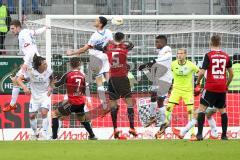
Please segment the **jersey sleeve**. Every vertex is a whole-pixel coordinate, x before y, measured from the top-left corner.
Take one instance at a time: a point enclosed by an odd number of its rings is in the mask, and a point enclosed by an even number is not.
[[[205,55],[201,69],[207,70],[210,64],[210,62],[209,58],[207,54],[205,54]]]
[[[108,29],[106,29],[106,32],[107,36],[106,34],[107,39],[106,40],[103,44],[103,47],[107,45],[109,42],[109,41],[113,41],[113,37],[112,32]]]
[[[195,64],[191,62],[192,69],[196,74],[199,70],[199,69],[196,64]]]
[[[95,45],[94,36],[94,35],[93,33],[89,40],[87,44],[92,47]]]

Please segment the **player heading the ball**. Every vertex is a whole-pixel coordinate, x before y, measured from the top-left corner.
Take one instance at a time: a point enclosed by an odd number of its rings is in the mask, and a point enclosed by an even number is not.
[[[103,53],[103,48],[108,42],[113,40],[112,32],[108,29],[104,27],[106,26],[108,21],[105,17],[101,16],[95,20],[95,26],[97,30],[93,33],[89,40],[87,44],[86,44],[81,48],[75,51],[71,50],[68,50],[66,54],[70,56],[73,55],[78,55],[83,53],[89,50],[90,58],[90,64],[89,62],[90,71],[96,75],[97,92],[98,92],[99,97],[104,109],[107,109],[107,105],[106,101],[104,85],[103,86],[104,80],[104,78],[107,82],[109,79],[109,68],[110,68],[107,55]]]

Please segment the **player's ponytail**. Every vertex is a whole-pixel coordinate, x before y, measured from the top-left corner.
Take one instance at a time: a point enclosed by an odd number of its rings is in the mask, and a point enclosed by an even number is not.
[[[33,68],[36,70],[38,70],[39,67],[45,59],[46,58],[44,58],[40,56],[38,56],[35,54],[33,58]]]

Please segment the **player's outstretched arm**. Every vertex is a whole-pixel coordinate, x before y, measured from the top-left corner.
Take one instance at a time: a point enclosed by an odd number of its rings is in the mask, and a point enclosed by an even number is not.
[[[39,35],[43,33],[48,29],[50,29],[50,27],[46,26],[41,28],[40,28],[32,31],[32,35],[34,36]]]
[[[59,81],[55,82],[54,83],[54,87],[59,87],[64,84],[65,84],[67,76],[67,74],[64,74]]]
[[[151,68],[153,64],[157,63],[156,62],[155,58],[154,60],[151,60],[150,62],[143,64],[139,66],[138,70],[141,71],[146,68]]]
[[[199,85],[206,71],[207,70],[201,69],[200,69],[198,73],[198,77],[196,83],[198,85]]]
[[[85,52],[92,47],[87,44],[85,45],[83,45],[85,46],[75,51],[73,50],[67,50],[66,54],[69,56],[77,55],[81,55],[80,54]]]
[[[23,75],[20,75],[17,79],[17,81],[18,85],[22,88],[25,94],[30,94],[31,93],[29,89],[27,87],[23,82],[25,79]]]

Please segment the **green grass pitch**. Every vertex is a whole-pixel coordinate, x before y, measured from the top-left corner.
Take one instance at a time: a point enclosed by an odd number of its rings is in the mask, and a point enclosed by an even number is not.
[[[126,141],[114,140],[106,140],[104,141],[22,141],[24,142],[19,141],[9,142],[5,141],[0,142],[0,159],[3,160],[126,160],[124,159],[133,160],[205,160],[236,160],[240,159],[240,140],[218,141],[211,140],[206,140],[199,142],[190,142],[186,140],[130,140]]]

